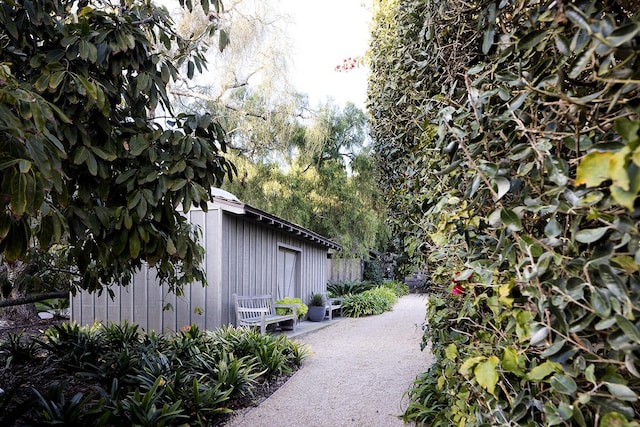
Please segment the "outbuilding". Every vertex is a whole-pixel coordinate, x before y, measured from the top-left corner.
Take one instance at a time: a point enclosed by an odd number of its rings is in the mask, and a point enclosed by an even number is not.
[[[94,322],[120,322],[126,320],[139,325],[145,329],[159,332],[176,331],[185,326],[195,324],[202,328],[211,329],[235,323],[232,294],[245,295],[272,294],[276,300],[285,297],[297,297],[306,302],[312,292],[325,292],[328,276],[328,256],[342,249],[340,245],[314,232],[241,202],[232,194],[216,188],[206,213],[201,209],[192,209],[187,215],[190,221],[202,229],[201,243],[205,250],[205,268],[208,286],[196,283],[185,286],[183,295],[177,296],[158,284],[153,268],[144,268],[135,275],[132,283],[128,287],[115,289],[115,296],[112,300],[105,292],[102,296],[81,291],[71,299],[71,319],[80,324],[90,324]]]

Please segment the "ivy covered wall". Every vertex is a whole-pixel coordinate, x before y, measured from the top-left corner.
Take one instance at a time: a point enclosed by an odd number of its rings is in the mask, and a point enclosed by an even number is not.
[[[389,217],[415,266],[428,266],[434,283],[430,293],[425,340],[437,361],[415,384],[405,417],[432,425],[509,425],[626,425],[640,418],[638,352],[640,344],[640,234],[639,230],[640,152],[640,63],[640,3],[636,0],[535,0],[377,0],[370,57],[369,113],[383,190],[389,194]]]

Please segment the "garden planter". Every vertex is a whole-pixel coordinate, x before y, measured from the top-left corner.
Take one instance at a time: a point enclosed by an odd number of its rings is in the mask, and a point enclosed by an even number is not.
[[[325,310],[326,310],[324,306],[309,306],[307,316],[309,321],[318,322],[323,320],[325,316]]]

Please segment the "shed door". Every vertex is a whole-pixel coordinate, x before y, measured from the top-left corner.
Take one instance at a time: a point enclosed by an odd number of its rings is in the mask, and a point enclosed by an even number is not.
[[[301,252],[282,247],[279,247],[278,256],[278,285],[277,300],[286,297],[301,297],[300,274],[300,268],[299,261]]]

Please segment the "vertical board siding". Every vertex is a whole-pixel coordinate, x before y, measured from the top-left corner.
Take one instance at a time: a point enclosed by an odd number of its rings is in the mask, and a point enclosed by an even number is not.
[[[235,324],[235,316],[232,306],[231,294],[248,295],[271,294],[277,298],[279,246],[296,251],[297,267],[296,275],[300,288],[300,295],[294,295],[307,302],[312,292],[325,292],[328,274],[327,248],[304,239],[282,228],[278,228],[218,209],[210,209],[209,212],[194,210],[188,213],[188,220],[201,228],[202,233],[200,242],[205,250],[204,266],[209,286],[203,287],[201,283],[194,283],[184,287],[184,294],[180,296],[168,293],[167,286],[159,286],[155,270],[146,266],[135,274],[131,285],[126,288],[114,288],[116,296],[112,302],[106,294],[99,296],[81,291],[71,299],[71,319],[81,324],[91,324],[94,320],[119,322],[125,320],[139,324],[144,330],[161,332],[176,331],[185,326],[194,323],[205,329],[213,329],[228,324]],[[171,304],[172,310],[162,310],[167,304]],[[201,308],[202,314],[197,313]]]

